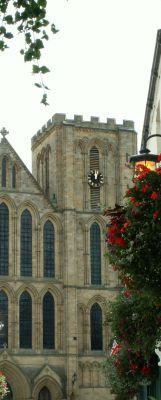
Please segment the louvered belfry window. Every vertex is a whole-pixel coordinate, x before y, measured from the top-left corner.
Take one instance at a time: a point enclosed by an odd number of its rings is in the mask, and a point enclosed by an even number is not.
[[[5,346],[3,345],[8,345],[8,298],[5,292],[4,291],[0,291],[0,321],[3,325],[3,326],[0,332],[0,348],[2,348]]]
[[[103,348],[103,339],[102,334],[103,336],[102,327],[102,312],[101,308],[98,303],[94,303],[91,309],[90,315],[91,333],[91,350],[102,350]]]
[[[8,275],[8,271],[9,255],[9,211],[7,206],[3,203],[1,203],[0,206],[0,275]]]
[[[19,303],[20,308],[19,312],[20,324],[19,328],[20,332],[20,348],[32,348],[32,300],[30,294],[26,291],[22,293],[20,299],[20,305]]]
[[[90,201],[91,209],[100,209],[100,188],[98,187],[99,188],[90,187]],[[93,146],[90,150],[90,171],[100,170],[99,169],[99,152],[97,148],[98,147]]]
[[[100,228],[98,224],[97,223],[93,223],[91,226],[90,231],[90,250],[91,270],[91,284],[101,285],[101,241]]]
[[[21,216],[21,262],[20,260],[21,268],[21,276],[32,276],[32,217],[28,209],[24,210]]]

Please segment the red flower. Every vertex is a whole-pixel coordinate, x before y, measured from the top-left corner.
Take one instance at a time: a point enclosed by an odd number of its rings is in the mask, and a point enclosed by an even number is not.
[[[143,186],[141,191],[143,192],[141,193],[146,193],[149,188],[149,186],[151,185],[147,184]]]
[[[124,248],[125,246],[126,248],[126,241],[121,237],[117,237],[116,240],[116,244],[120,245],[119,246]]]
[[[136,200],[135,197],[131,197],[130,200],[132,203],[135,203]]]
[[[130,291],[126,290],[125,292],[124,290],[124,296],[127,298],[131,297],[131,295]]]
[[[114,341],[111,351],[110,355],[117,355],[120,350],[122,347],[122,345],[121,344],[117,344],[117,343],[114,339]]]
[[[151,197],[150,195],[151,199],[156,200],[158,197],[159,196],[157,192],[154,191],[151,195]]]
[[[149,376],[151,373],[151,368],[146,365],[145,364],[141,370],[142,374],[145,376]]]
[[[136,206],[140,206],[140,203],[135,201],[134,204]]]
[[[160,162],[161,160],[161,154],[159,154],[157,160],[157,162]]]
[[[155,211],[153,214],[153,218],[156,219],[157,219],[159,215],[159,211]]]
[[[131,189],[128,189],[126,193],[128,195],[132,194],[131,193]]]
[[[134,375],[136,373],[138,369],[138,365],[136,364],[131,364],[131,371]]]

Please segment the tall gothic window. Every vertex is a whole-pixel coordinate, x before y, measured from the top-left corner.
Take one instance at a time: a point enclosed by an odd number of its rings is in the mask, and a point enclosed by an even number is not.
[[[8,275],[8,270],[9,252],[9,214],[8,207],[3,203],[1,203],[0,206],[0,275]]]
[[[90,199],[91,209],[100,209],[100,187],[90,187]],[[93,146],[90,150],[90,171],[99,171],[99,152],[96,146]]]
[[[44,386],[40,391],[39,394],[38,400],[51,400],[51,396],[50,392],[47,387]]]
[[[97,223],[93,223],[91,226],[90,231],[90,249],[91,269],[91,284],[95,284],[97,285],[101,284],[101,241],[100,228],[98,224]]]
[[[6,345],[8,345],[8,298],[5,292],[4,291],[0,291],[0,323],[2,323],[3,324],[1,329],[0,332],[0,348],[2,348]]]
[[[26,291],[22,293],[20,297],[19,308],[19,317],[20,325],[19,323],[20,341],[20,348],[32,348],[32,300],[30,294]]]
[[[54,277],[55,275],[55,236],[54,227],[51,221],[48,220],[45,224],[44,227],[43,235],[44,255],[44,277]]]
[[[5,157],[3,157],[2,162],[2,187],[6,187],[6,183],[7,171],[7,158]]]
[[[43,348],[46,349],[54,349],[55,347],[55,306],[53,296],[48,292],[47,292],[44,297],[43,300]]]
[[[16,188],[16,169],[15,165],[13,165],[12,170],[12,188]]]
[[[91,350],[102,350],[103,348],[102,326],[102,311],[100,306],[98,305],[100,304],[94,303],[91,309],[90,316],[91,335]]]
[[[45,192],[48,196],[49,190],[49,153],[50,152],[46,151],[45,162]]]
[[[24,210],[21,216],[21,259],[20,263],[21,267],[21,276],[32,276],[32,218],[30,213],[27,209],[25,210]]]

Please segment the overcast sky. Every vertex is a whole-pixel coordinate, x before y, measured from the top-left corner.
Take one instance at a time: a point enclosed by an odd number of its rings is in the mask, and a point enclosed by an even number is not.
[[[5,53],[0,53],[0,127],[5,126],[10,132],[8,139],[27,166],[31,169],[31,137],[57,112],[66,113],[70,118],[77,114],[82,114],[87,121],[91,116],[98,116],[102,122],[108,118],[116,118],[117,123],[121,123],[124,118],[134,120],[136,132],[141,135],[144,114],[157,31],[161,26],[161,0],[48,0],[48,11],[50,18],[59,30],[59,34],[53,35],[44,52],[44,60],[51,70],[46,82],[51,89],[49,96],[50,106],[46,107],[40,104],[40,91],[34,87],[30,64],[24,64],[23,59],[19,52],[20,44],[18,38]]]

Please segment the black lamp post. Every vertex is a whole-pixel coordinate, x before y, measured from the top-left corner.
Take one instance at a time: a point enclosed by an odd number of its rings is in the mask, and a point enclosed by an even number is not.
[[[154,154],[150,152],[146,145],[148,140],[153,137],[161,137],[161,134],[152,134],[154,135],[149,135],[148,138],[144,142],[143,146],[140,151],[139,154],[133,155],[130,158],[130,162],[136,163],[135,164],[136,167],[139,164],[145,165],[147,167],[152,170],[155,170],[155,166],[157,162],[158,156],[157,154]]]

